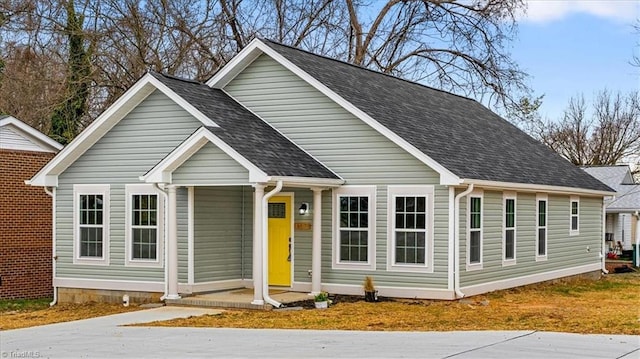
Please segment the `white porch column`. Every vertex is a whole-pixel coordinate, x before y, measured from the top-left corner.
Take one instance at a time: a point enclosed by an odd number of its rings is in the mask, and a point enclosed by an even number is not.
[[[262,202],[264,195],[265,184],[255,184],[254,201],[253,244],[253,259],[252,272],[254,291],[254,298],[251,303],[255,305],[264,305],[262,286],[262,230],[263,232],[262,223],[263,212],[262,207]]]
[[[166,251],[168,271],[167,270],[168,291],[166,299],[180,299],[178,292],[178,256],[177,233],[177,207],[176,186],[167,186],[168,202],[167,209],[168,213],[167,217],[168,237],[168,247]]]
[[[311,294],[315,295],[321,292],[321,263],[322,257],[321,253],[322,211],[322,194],[323,188],[312,188],[313,194],[313,211],[312,234],[312,285]]]

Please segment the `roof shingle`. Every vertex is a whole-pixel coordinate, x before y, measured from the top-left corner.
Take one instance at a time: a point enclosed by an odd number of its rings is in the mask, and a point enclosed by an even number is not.
[[[314,54],[267,40],[262,41],[298,67],[399,136],[461,178],[480,180],[546,185],[610,191],[608,187],[569,162],[487,108],[474,100]]]

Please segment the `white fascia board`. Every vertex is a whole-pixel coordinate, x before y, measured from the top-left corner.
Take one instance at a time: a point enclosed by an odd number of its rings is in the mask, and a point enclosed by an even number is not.
[[[322,178],[308,177],[286,176],[270,176],[267,182],[272,183],[279,181],[283,181],[284,185],[288,187],[295,187],[308,188],[310,187],[333,188],[342,186],[346,181],[342,179],[332,179]]]
[[[18,129],[24,134],[28,136],[43,148],[43,150],[47,150],[47,152],[57,152],[63,148],[63,145],[52,139],[36,129],[19,120],[11,116],[9,116],[0,120],[0,127],[11,125]]]
[[[124,117],[156,89],[165,94],[206,126],[218,127],[216,124],[154,77],[147,73],[109,107],[56,156],[35,175],[27,183],[33,186],[57,186],[57,176],[65,170],[119,122]],[[56,180],[51,180],[52,175]]]
[[[505,190],[503,189],[516,190],[522,192],[540,192],[564,194],[591,195],[597,197],[606,196],[610,196],[616,192],[612,192],[580,188],[546,185],[505,182],[481,180],[469,179],[462,179],[461,184],[472,184],[487,189],[492,189]]]
[[[277,62],[298,76],[306,82],[352,114],[370,126],[385,137],[390,140],[420,161],[440,174],[440,184],[445,185],[456,185],[460,184],[460,178],[398,135],[340,96],[316,79],[292,63],[286,58],[258,39],[255,39],[217,74],[208,81],[207,85],[216,88],[222,88],[227,84],[257,57],[263,53],[269,56]]]
[[[195,132],[161,161],[144,175],[139,179],[148,183],[171,183],[171,173],[179,167],[208,142],[210,142],[232,158],[242,166],[249,171],[249,181],[254,182],[266,182],[268,177],[265,173],[223,141],[208,130],[202,127]]]
[[[258,48],[258,44],[265,46],[258,38],[253,40],[237,54],[221,69],[212,76],[206,83],[209,87],[220,89],[224,87],[234,78],[256,59],[259,56],[264,52]]]

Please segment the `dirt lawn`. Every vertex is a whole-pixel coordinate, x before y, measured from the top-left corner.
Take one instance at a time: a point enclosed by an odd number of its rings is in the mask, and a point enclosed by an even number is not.
[[[221,314],[145,324],[143,326],[180,326],[203,327],[318,329],[397,331],[509,330],[534,330],[579,333],[620,334],[640,335],[640,273],[626,273],[606,276],[599,280],[576,279],[553,284],[549,283],[532,285],[454,301],[404,300],[387,300],[377,303],[367,303],[361,300],[353,301],[352,297],[337,297],[334,305],[324,310],[308,309],[293,311],[273,311],[227,310]],[[82,319],[136,310],[141,307],[98,303],[57,305],[49,309],[47,301],[35,302],[14,302],[0,301],[0,330],[6,330]]]
[[[156,326],[219,327],[246,328],[328,329],[382,331],[444,331],[467,330],[533,330],[578,333],[621,334],[640,335],[640,273],[627,273],[606,276],[599,280],[575,279],[553,284],[547,283],[500,291],[456,301],[397,300],[374,303],[342,301],[338,295],[335,305],[326,310],[308,309],[293,311],[270,311],[228,310],[219,315],[198,317],[151,323]]]

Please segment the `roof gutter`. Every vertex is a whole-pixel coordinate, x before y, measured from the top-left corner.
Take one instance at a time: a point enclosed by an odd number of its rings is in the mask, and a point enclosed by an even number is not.
[[[270,297],[268,283],[268,203],[269,199],[280,192],[283,187],[283,180],[278,180],[275,188],[264,196],[262,200],[262,257],[262,269],[263,273],[262,275],[263,283],[262,288],[264,300],[276,308],[282,307],[282,304]]]
[[[454,260],[453,264],[454,276],[454,290],[457,298],[462,298],[466,295],[460,290],[460,267],[459,263],[460,259],[460,236],[459,232],[460,212],[460,199],[465,196],[472,192],[474,188],[474,184],[472,183],[468,185],[466,190],[460,193],[455,197],[454,204],[454,249]]]
[[[602,196],[609,196],[616,195],[616,192],[612,191],[597,190],[591,189],[571,187],[547,185],[506,182],[482,180],[471,179],[465,178],[467,179],[462,179],[461,184],[474,184],[487,189],[496,189],[500,190],[509,189],[520,191],[555,193],[568,194]]]
[[[164,259],[164,292],[160,299],[161,300],[165,300],[169,292],[168,273],[168,256],[166,255],[166,251],[168,247],[168,232],[166,227],[168,222],[166,220],[162,222],[165,227],[163,230],[163,237],[164,244],[163,246],[165,253],[163,253]],[[165,207],[169,202],[168,197],[168,193],[164,189],[160,187],[158,183],[153,183],[153,185],[156,189],[162,193],[164,199]],[[168,216],[168,212],[166,215]]]

